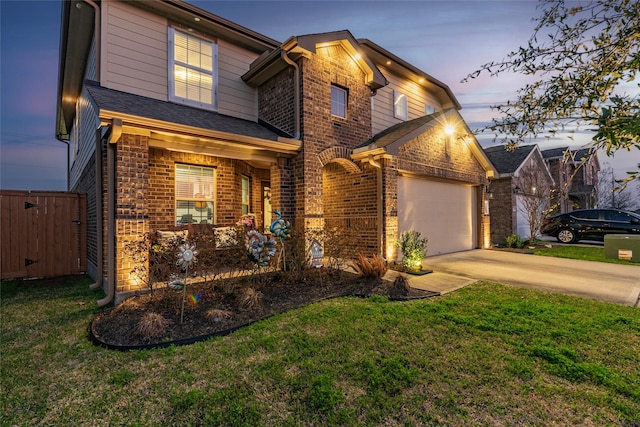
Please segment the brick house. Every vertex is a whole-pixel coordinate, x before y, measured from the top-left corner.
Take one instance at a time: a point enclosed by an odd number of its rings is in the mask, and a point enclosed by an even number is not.
[[[105,1],[63,1],[56,136],[70,145],[70,189],[88,194],[88,270],[108,292],[104,304],[138,289],[129,274],[132,267],[122,254],[123,245],[149,231],[173,229],[176,225],[196,223],[224,226],[234,225],[243,213],[254,213],[259,227],[271,223],[271,211],[278,208],[295,228],[308,232],[328,226],[359,227],[365,251],[396,259],[395,242],[402,231],[416,229],[429,239],[429,255],[488,246],[489,218],[485,206],[486,187],[495,170],[459,114],[460,106],[448,86],[366,39],[357,39],[347,30],[292,37],[281,43],[179,0]]]
[[[495,244],[505,244],[507,236],[515,234],[525,239],[530,237],[531,212],[538,207],[538,199],[543,210],[547,210],[552,202],[548,197],[554,181],[547,167],[538,145],[527,145],[519,146],[513,150],[507,150],[504,145],[500,145],[483,149],[499,173],[492,179],[488,189],[490,210],[491,241]]]
[[[569,147],[558,148],[543,150],[542,154],[556,183],[556,197],[555,202],[557,206],[556,213],[563,213],[570,212],[577,209],[591,209],[597,207],[598,197],[598,179],[600,168],[597,152],[587,148],[572,151]]]

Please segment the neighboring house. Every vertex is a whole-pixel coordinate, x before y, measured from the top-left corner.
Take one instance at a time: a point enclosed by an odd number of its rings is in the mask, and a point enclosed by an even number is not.
[[[543,150],[542,154],[556,183],[555,198],[554,202],[557,207],[555,212],[560,213],[570,212],[577,209],[589,209],[597,207],[598,178],[600,166],[596,151],[589,149],[570,150],[568,146],[567,147]]]
[[[488,189],[489,196],[491,231],[491,241],[495,244],[504,244],[508,235],[516,234],[525,240],[530,237],[530,226],[533,222],[535,229],[536,223],[546,212],[551,202],[549,195],[554,182],[540,151],[538,145],[529,145],[519,146],[513,150],[507,150],[506,146],[502,145],[483,149],[497,170],[498,174],[492,181]]]
[[[487,185],[495,170],[458,112],[461,107],[447,86],[366,39],[355,39],[348,30],[292,37],[281,43],[181,1],[128,1],[102,0],[98,5],[88,1],[63,2],[61,49],[56,136],[70,145],[70,189],[88,194],[88,271],[101,282],[106,274],[107,303],[115,293],[116,300],[139,288],[130,274],[132,265],[122,252],[123,245],[145,233],[192,223],[231,226],[245,213],[255,214],[259,226],[269,225],[273,209],[279,209],[295,228],[306,233],[334,225],[359,229],[362,243],[359,250],[391,259],[398,257],[395,242],[402,231],[417,230],[429,239],[429,255],[484,247],[489,244],[489,217],[483,209]]]

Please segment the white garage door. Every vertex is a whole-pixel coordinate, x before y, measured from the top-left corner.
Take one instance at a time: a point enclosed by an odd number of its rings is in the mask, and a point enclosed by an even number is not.
[[[429,256],[472,249],[476,248],[477,232],[477,205],[475,188],[468,185],[406,177],[398,177],[398,210],[399,232],[414,230],[419,231],[423,237],[427,237],[429,241],[427,247]]]

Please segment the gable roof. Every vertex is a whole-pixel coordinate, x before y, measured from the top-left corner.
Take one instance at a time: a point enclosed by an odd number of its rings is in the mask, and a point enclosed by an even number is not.
[[[498,171],[500,175],[509,175],[515,173],[517,170],[525,160],[537,146],[535,145],[529,145],[519,146],[514,150],[508,150],[505,145],[500,145],[483,149]]]
[[[367,56],[375,63],[383,65],[392,72],[405,79],[413,81],[420,86],[424,86],[431,90],[438,98],[444,109],[455,108],[459,110],[462,108],[455,96],[448,85],[421,70],[390,52],[379,45],[366,38],[360,38],[356,41],[364,48]]]
[[[397,155],[399,151],[399,147],[418,137],[420,135],[438,125],[442,126],[447,123],[455,123],[463,128],[463,132],[467,137],[468,145],[473,155],[486,172],[487,177],[493,177],[497,171],[496,170],[482,149],[479,143],[458,112],[455,108],[435,113],[404,122],[399,123],[375,135],[353,150],[352,157],[357,159],[380,154],[386,154]]]
[[[387,80],[373,62],[365,55],[359,54],[360,46],[348,29],[330,32],[293,36],[288,39],[277,48],[270,52],[266,52],[254,61],[250,66],[250,70],[242,76],[243,81],[252,86],[258,86],[289,66],[289,62],[282,56],[290,54],[292,59],[315,53],[317,45],[340,45],[350,54],[366,76],[366,84],[374,91],[388,84]]]
[[[592,148],[583,148],[572,150],[567,146],[563,147],[544,150],[541,152],[545,160],[560,159],[564,159],[566,158],[569,163],[583,163],[593,159],[598,166],[599,164],[596,151]]]

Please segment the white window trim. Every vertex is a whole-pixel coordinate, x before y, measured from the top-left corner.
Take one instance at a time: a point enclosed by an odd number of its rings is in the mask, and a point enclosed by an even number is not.
[[[242,207],[247,206],[247,212],[242,214],[249,214],[251,211],[251,180],[249,176],[245,175],[241,175],[241,210],[242,212]],[[243,184],[246,179],[247,185],[247,200],[248,198],[246,205],[243,199],[244,193]]]
[[[394,98],[393,101],[393,113],[395,118],[406,121],[408,120],[408,97],[404,94],[398,91],[394,90],[393,93]],[[399,106],[403,106],[403,111],[399,110]]]
[[[174,215],[177,223],[178,213],[178,201],[188,201],[199,202],[203,201],[213,204],[211,223],[216,225],[217,219],[217,171],[215,167],[184,164],[180,163],[176,163],[174,167],[174,177],[175,175],[174,184]],[[211,198],[203,197],[195,197],[195,193],[192,197],[178,197],[178,175],[177,171],[180,166],[194,167],[212,170],[212,174],[213,186]]]
[[[205,38],[169,27],[168,30],[168,87],[169,91],[168,96],[169,100],[174,102],[214,111],[218,111],[218,44]],[[185,98],[175,96],[175,81],[173,73],[175,63],[174,56],[174,40],[176,31],[191,37],[197,38],[211,44],[212,52],[212,71],[196,68],[183,63],[178,64],[211,75],[212,81],[212,103],[210,104],[196,101]]]
[[[347,89],[341,87],[333,84],[331,86],[331,115],[337,117],[344,119],[348,118],[347,117],[348,92]],[[334,89],[344,94],[344,105],[342,105],[344,113],[344,115],[336,114],[335,114],[333,109],[334,101],[333,93]]]

